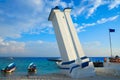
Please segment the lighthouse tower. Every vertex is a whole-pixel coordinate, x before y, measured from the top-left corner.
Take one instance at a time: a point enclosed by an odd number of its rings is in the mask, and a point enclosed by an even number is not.
[[[78,78],[88,76],[93,76],[94,74],[94,70],[93,63],[88,60],[90,59],[86,56],[85,55],[82,49],[82,47],[80,43],[79,39],[77,35],[77,33],[73,24],[70,14],[71,10],[70,8],[66,8],[62,11],[57,7],[56,7],[52,9],[49,16],[48,20],[52,22],[56,36],[57,41],[61,56],[62,60],[62,62],[57,62],[58,65],[63,72],[68,75],[74,78]]]

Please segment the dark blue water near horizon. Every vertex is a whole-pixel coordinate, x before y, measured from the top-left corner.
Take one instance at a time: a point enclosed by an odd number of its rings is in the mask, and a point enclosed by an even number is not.
[[[31,75],[41,75],[53,73],[58,73],[60,70],[57,66],[55,62],[47,60],[50,59],[59,58],[57,57],[16,57],[12,58],[8,57],[0,57],[0,69],[4,68],[10,63],[14,62],[16,65],[16,69],[14,73],[13,71],[13,73],[9,75],[7,74],[8,75],[1,73],[0,72],[0,77],[11,76],[23,76],[28,75],[28,71],[27,70],[28,66],[32,61],[37,67],[37,72],[34,74]],[[90,57],[90,60],[94,62],[99,62],[97,61],[103,62],[104,61],[104,57]]]

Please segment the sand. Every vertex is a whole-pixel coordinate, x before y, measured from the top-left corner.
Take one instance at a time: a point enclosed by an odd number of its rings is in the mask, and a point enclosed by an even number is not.
[[[0,78],[0,80],[120,80],[120,76],[113,75],[104,73],[103,72],[99,72],[99,70],[96,70],[96,75],[91,77],[82,78],[78,79],[74,79],[68,76],[58,73],[49,74],[45,75],[37,76],[26,76],[28,75],[24,76],[12,77],[6,77]]]

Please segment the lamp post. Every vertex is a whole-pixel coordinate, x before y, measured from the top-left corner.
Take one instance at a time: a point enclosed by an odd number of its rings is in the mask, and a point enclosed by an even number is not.
[[[115,29],[109,29],[109,37],[110,44],[110,48],[111,58],[113,56],[112,53],[113,53],[112,48],[111,37],[111,33],[110,35],[111,32],[115,32]]]

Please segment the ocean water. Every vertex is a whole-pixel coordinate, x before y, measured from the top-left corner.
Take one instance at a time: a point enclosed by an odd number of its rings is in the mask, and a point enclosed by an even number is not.
[[[51,61],[48,60],[48,58],[38,57],[15,57],[12,59],[8,57],[0,57],[0,69],[4,68],[10,63],[14,62],[16,64],[16,68],[15,72],[14,72],[11,74],[5,74],[0,72],[0,77],[15,76],[23,76],[28,75],[28,71],[27,70],[28,66],[32,61],[37,67],[37,72],[33,74],[29,74],[32,75],[41,75],[53,73],[59,73],[60,70],[57,66],[55,62]],[[105,57],[90,57],[90,60],[94,62],[101,61],[99,62],[103,62],[104,58]]]
[[[30,75],[41,75],[46,74],[59,72],[59,70],[55,62],[49,61],[48,62],[47,58],[32,57],[16,57],[12,59],[11,58],[3,57],[4,58],[0,58],[0,69],[5,68],[9,63],[14,62],[16,64],[16,68],[15,72],[11,73],[13,74],[8,74],[0,73],[0,75],[1,77],[6,76],[18,76],[22,75],[20,76],[28,75],[28,71],[27,70],[28,66],[32,61],[37,67],[37,72],[33,74]]]

